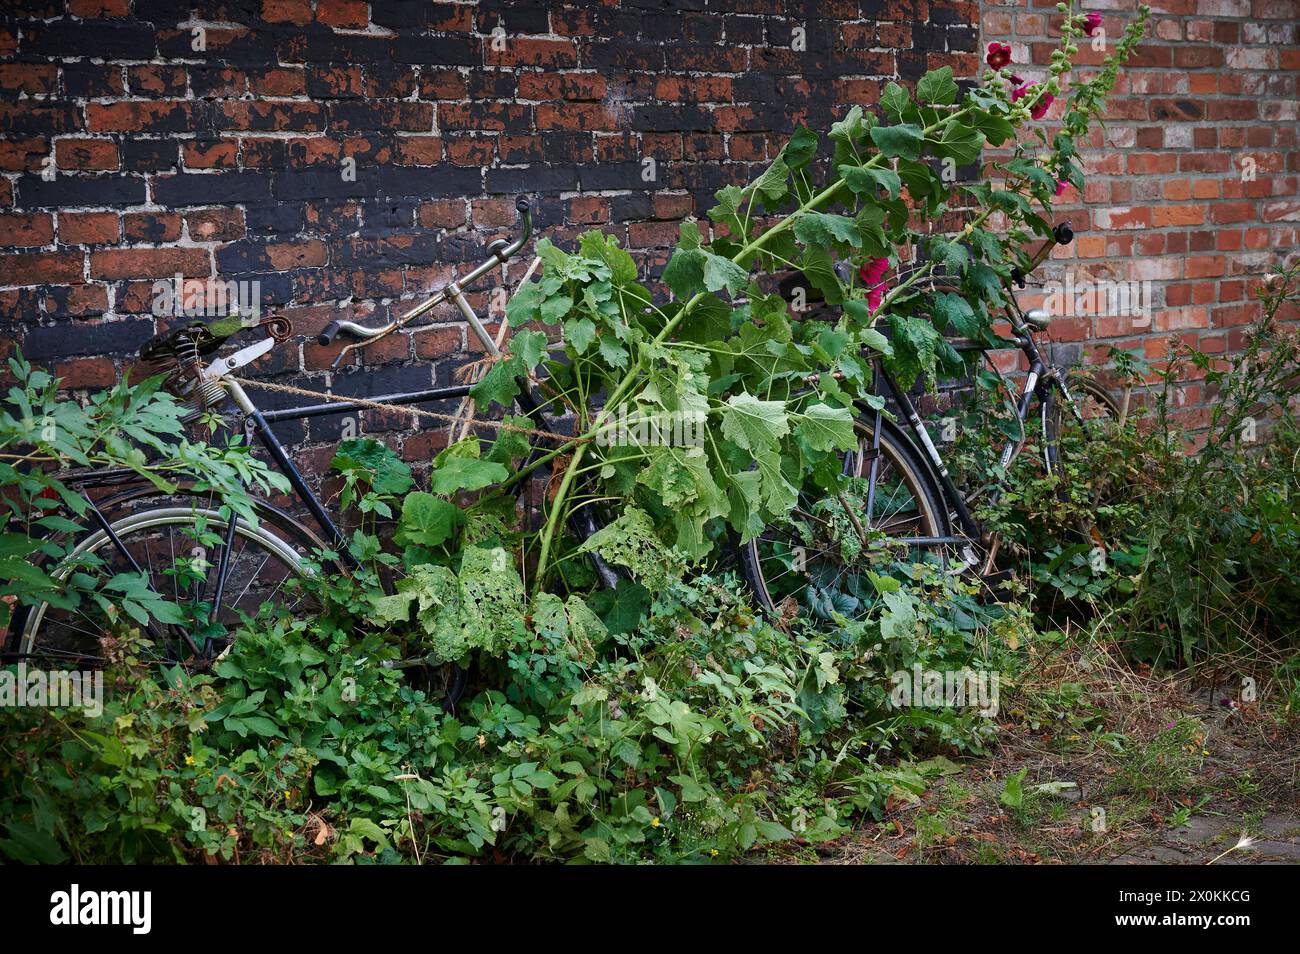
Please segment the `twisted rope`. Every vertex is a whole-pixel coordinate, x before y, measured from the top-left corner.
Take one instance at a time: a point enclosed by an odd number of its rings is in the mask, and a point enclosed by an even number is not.
[[[519,426],[504,421],[476,420],[464,421],[462,416],[436,412],[409,406],[376,401],[358,397],[342,396],[295,386],[237,377],[230,378],[241,385],[318,399],[325,399],[327,403],[344,402],[362,407],[383,411],[395,411],[435,420],[452,425],[464,422],[470,427],[482,427],[565,443],[587,443],[592,438],[578,437],[536,428]]]

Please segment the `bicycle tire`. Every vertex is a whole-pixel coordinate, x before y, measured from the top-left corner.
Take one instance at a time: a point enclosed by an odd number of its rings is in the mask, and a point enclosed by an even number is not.
[[[949,517],[943,493],[919,452],[893,422],[883,421],[880,436],[880,457],[883,466],[877,472],[882,487],[894,480],[893,488],[901,487],[916,508],[916,518],[906,517],[908,502],[896,488],[889,491],[896,502],[891,513],[879,520],[862,522],[863,513],[856,513],[855,529],[899,539],[948,537]],[[794,611],[808,608],[814,600],[825,600],[827,573],[834,572],[831,582],[837,582],[850,568],[835,569],[836,555],[824,548],[817,550],[818,565],[812,566],[806,551],[798,558],[787,540],[781,540],[772,527],[741,547],[741,567],[762,611],[778,619],[789,619]],[[869,459],[866,455],[871,442],[872,426],[860,418],[854,425],[859,435],[859,449],[846,455],[845,472],[847,476],[861,476]],[[809,510],[817,503],[801,500],[792,515],[795,519],[816,518]],[[810,582],[802,586],[789,582],[782,583],[782,579],[798,569]],[[937,544],[915,544],[917,548],[939,549]]]
[[[1044,463],[1049,475],[1058,475],[1062,483],[1057,492],[1062,501],[1070,499],[1069,472],[1063,461],[1062,442],[1067,411],[1060,400],[1059,388],[1051,387],[1041,403],[1042,424],[1044,439]],[[1118,404],[1106,389],[1090,380],[1075,376],[1068,385],[1086,425],[1090,421],[1105,419],[1116,425],[1120,423],[1122,413]],[[1082,539],[1105,547],[1104,536],[1098,528],[1098,521],[1094,518],[1084,519],[1076,529]],[[1114,496],[1114,492],[1100,496],[1095,502],[1096,507],[1104,506]]]
[[[44,602],[27,607],[18,615],[10,635],[10,650],[26,658],[46,658],[95,664],[104,662],[99,653],[60,648],[62,642],[87,649],[103,635],[101,623],[81,609],[65,610]],[[188,539],[198,540],[208,525],[223,533],[227,522],[217,509],[195,506],[151,508],[110,521],[109,527],[139,562],[139,555],[131,548],[143,546],[144,566],[151,590],[161,595],[167,589],[158,585],[173,573],[173,596],[180,601],[176,570],[176,552],[173,539],[169,538],[168,556],[173,560],[171,567],[156,569],[150,556],[150,533],[167,529],[193,530]],[[274,558],[285,571],[280,586],[291,576],[303,579],[312,573],[303,556],[309,540],[290,541],[270,531],[263,522],[254,526],[241,517],[235,523],[235,540],[244,542],[239,554],[232,554],[229,581],[244,587],[230,602],[215,608],[218,615],[224,608],[232,611],[228,618],[253,605],[244,598],[261,599],[264,592],[251,590],[267,562]],[[98,558],[105,547],[114,549],[109,532],[99,528],[78,541],[48,574],[57,582],[63,582],[81,567],[82,557]],[[238,562],[250,545],[264,556],[252,576],[244,577]],[[79,615],[84,625],[76,625],[70,620]],[[163,654],[161,661],[180,662]],[[197,556],[191,549],[191,561]]]
[[[1062,432],[1065,409],[1059,401],[1060,393],[1056,387],[1050,387],[1041,405],[1044,434],[1045,463],[1049,473],[1058,473],[1061,468],[1060,437]],[[1089,403],[1115,423],[1119,423],[1121,412],[1118,404],[1105,388],[1090,380],[1075,377],[1067,384],[1081,409],[1085,422],[1090,419],[1088,408]]]

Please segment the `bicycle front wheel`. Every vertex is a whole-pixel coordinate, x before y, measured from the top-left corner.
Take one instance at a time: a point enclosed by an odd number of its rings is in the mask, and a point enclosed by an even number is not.
[[[785,621],[801,615],[815,622],[830,623],[836,615],[851,619],[866,615],[877,598],[869,573],[884,575],[895,565],[929,561],[941,562],[942,545],[935,540],[948,536],[948,520],[941,493],[917,451],[893,425],[885,422],[875,448],[870,424],[857,421],[858,449],[845,457],[846,488],[840,493],[827,496],[804,495],[784,523],[769,528],[741,548],[742,565],[762,609]]]
[[[1067,385],[1072,403],[1065,400],[1059,388],[1052,387],[1045,396],[1041,408],[1044,439],[1044,463],[1048,473],[1059,479],[1058,495],[1062,502],[1084,511],[1076,526],[1081,538],[1109,550],[1111,530],[1105,517],[1107,508],[1120,496],[1121,486],[1101,468],[1102,474],[1087,474],[1071,462],[1103,460],[1106,454],[1115,454],[1115,434],[1121,426],[1121,412],[1118,404],[1103,387],[1089,380],[1074,377]]]

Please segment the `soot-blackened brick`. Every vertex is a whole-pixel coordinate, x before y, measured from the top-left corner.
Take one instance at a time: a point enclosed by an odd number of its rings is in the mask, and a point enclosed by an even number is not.
[[[28,328],[23,343],[24,355],[32,361],[49,361],[71,356],[94,355],[115,355],[132,356],[138,353],[140,346],[154,334],[153,321],[146,319],[128,319],[119,321],[85,322],[66,320],[53,325]]]
[[[267,199],[270,195],[270,178],[262,172],[230,172],[185,174],[156,177],[153,182],[153,197],[157,204],[173,207],[181,207],[232,203],[255,202]]]
[[[61,175],[49,180],[35,175],[19,177],[14,205],[20,208],[125,206],[142,204],[145,200],[145,180],[138,176],[104,175],[93,176]]]

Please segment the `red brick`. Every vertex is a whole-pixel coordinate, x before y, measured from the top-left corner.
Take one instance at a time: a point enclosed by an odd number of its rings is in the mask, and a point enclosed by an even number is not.
[[[180,239],[182,231],[182,219],[179,214],[170,213],[141,212],[124,214],[122,221],[124,238],[127,242],[154,243],[173,242]]]
[[[187,277],[205,277],[211,274],[210,254],[204,249],[182,248],[165,248],[161,249],[121,249],[97,251],[90,254],[90,273],[92,277],[106,279],[133,279],[170,277],[177,273]]]
[[[504,40],[504,49],[495,49],[491,36],[484,39],[485,62],[490,66],[521,66],[553,69],[577,66],[577,48],[571,39],[525,39],[506,36]]]
[[[42,163],[49,155],[49,141],[43,137],[28,137],[30,138],[0,140],[0,171],[38,171],[42,169]]]
[[[324,129],[325,121],[323,108],[315,103],[240,100],[220,103],[216,121],[219,128],[242,131],[279,131],[316,132]]]
[[[539,130],[546,129],[594,130],[611,131],[619,128],[618,118],[615,112],[600,104],[578,103],[566,103],[564,104],[539,104],[536,109],[536,125]]]
[[[117,242],[121,235],[117,213],[105,212],[60,212],[58,216],[58,235],[61,244],[74,245],[112,244]]]
[[[1217,277],[1224,275],[1224,262],[1221,256],[1191,256],[1184,261],[1184,273],[1187,278]]]
[[[88,128],[94,132],[172,132],[191,129],[193,124],[192,104],[185,101],[137,101],[106,103],[90,102],[86,107]]]
[[[465,333],[459,325],[435,325],[426,330],[422,330],[413,335],[416,357],[425,360],[440,358],[464,350]]]
[[[262,16],[267,22],[276,23],[285,23],[303,27],[310,22],[312,18],[311,0],[262,0]]]
[[[242,210],[237,208],[213,208],[187,212],[184,217],[190,239],[195,242],[223,241],[232,241],[243,237],[245,231],[244,214]]]
[[[442,139],[436,136],[398,136],[395,145],[395,155],[398,163],[404,165],[431,166],[442,162]]]
[[[57,363],[52,371],[56,377],[61,379],[61,387],[67,389],[84,390],[110,387],[117,382],[119,375],[117,368],[110,359],[102,357],[88,357]]]
[[[187,169],[233,168],[237,163],[238,149],[237,141],[232,140],[187,140],[182,142],[182,155],[184,164]]]
[[[513,199],[476,199],[471,202],[470,220],[472,225],[478,228],[507,227],[515,224],[518,218]]]
[[[316,240],[306,242],[273,244],[266,246],[266,251],[271,261],[272,267],[277,270],[285,270],[302,267],[321,266],[327,262],[326,243]]]
[[[53,240],[53,216],[48,213],[22,214],[5,213],[0,215],[0,246],[19,247],[35,247],[50,244]]]
[[[1205,222],[1206,212],[1206,207],[1202,205],[1178,205],[1162,204],[1155,206],[1152,210],[1152,224],[1158,228],[1177,226],[1201,225]]]
[[[118,18],[129,16],[129,0],[68,0],[68,13],[73,16],[92,20]]]
[[[1229,223],[1250,221],[1256,219],[1256,210],[1254,204],[1247,202],[1237,203],[1217,203],[1210,207],[1212,221],[1219,223]]]
[[[83,281],[83,256],[82,252],[60,251],[6,255],[0,256],[0,285],[7,286],[42,284],[65,284]]]
[[[183,67],[171,67],[154,64],[127,67],[128,87],[133,95],[142,93],[171,96],[185,96],[188,75]]]
[[[44,309],[47,314],[53,314],[65,317],[88,317],[102,314],[108,310],[107,286],[98,284],[81,284],[50,288],[44,300]]]
[[[287,97],[306,95],[306,82],[304,72],[301,68],[278,67],[250,74],[248,80],[250,89],[255,95],[271,97]]]
[[[7,93],[24,93],[38,95],[53,95],[57,88],[57,68],[53,65],[28,63],[18,64],[0,64],[0,88]]]
[[[116,171],[119,167],[118,148],[113,141],[105,139],[59,139],[55,144],[56,166],[61,169],[111,171]]]
[[[366,0],[316,0],[316,21],[335,28],[359,30],[365,30],[369,21],[368,5]]]
[[[569,207],[568,221],[575,224],[601,224],[608,221],[609,211],[608,199],[598,196],[584,196],[570,199],[568,203]]]
[[[447,161],[454,165],[490,165],[493,154],[493,139],[471,139],[457,138],[447,140]]]

